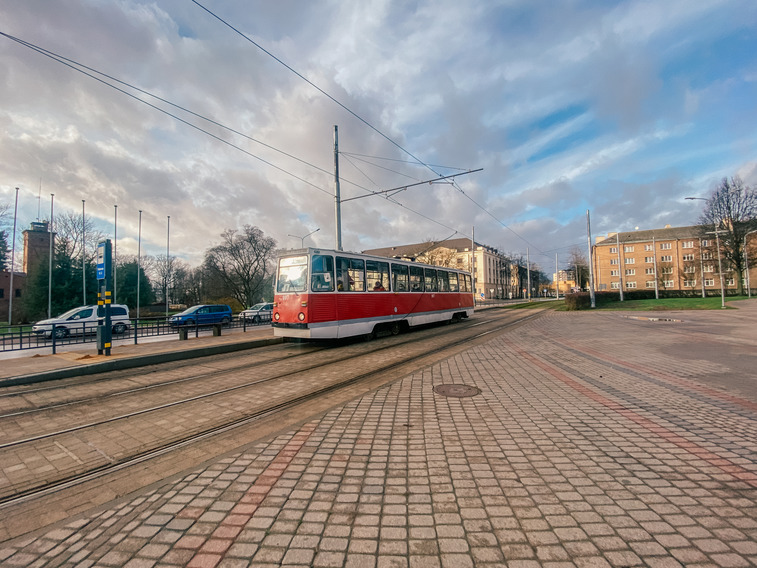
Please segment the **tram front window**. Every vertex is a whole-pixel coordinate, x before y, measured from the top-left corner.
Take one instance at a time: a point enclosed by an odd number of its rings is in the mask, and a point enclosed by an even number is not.
[[[307,256],[299,256],[295,257],[280,258],[279,267],[277,278],[277,292],[283,293],[290,292],[304,292],[306,288],[307,276]]]

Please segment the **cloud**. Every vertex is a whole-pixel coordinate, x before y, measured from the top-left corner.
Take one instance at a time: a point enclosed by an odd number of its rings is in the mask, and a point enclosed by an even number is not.
[[[77,211],[83,199],[104,230],[111,230],[116,202],[124,254],[136,241],[138,210],[143,210],[143,248],[158,254],[165,248],[167,215],[171,216],[171,251],[195,264],[223,230],[253,223],[286,247],[297,243],[294,237],[321,228],[308,239],[319,246],[334,246],[333,127],[338,124],[340,149],[355,156],[341,156],[342,196],[347,199],[464,169],[485,168],[482,172],[457,178],[457,185],[420,185],[389,198],[367,197],[342,204],[344,248],[358,250],[476,231],[477,239],[513,252],[529,249],[539,262],[551,263],[552,250],[584,239],[586,209],[596,212],[596,231],[688,223],[692,213],[679,202],[683,192],[698,194],[725,174],[755,179],[753,114],[757,13],[736,0],[692,4],[684,0],[609,3],[589,0],[569,3],[420,1],[416,2],[228,2],[208,7],[356,114],[359,119],[194,4],[181,1],[29,0],[0,6],[0,29],[126,81],[283,151],[297,160],[122,86],[135,95],[241,148],[244,152],[6,38],[0,38],[0,201],[12,199],[15,186],[22,186],[21,218],[34,220],[54,192],[56,207]]]

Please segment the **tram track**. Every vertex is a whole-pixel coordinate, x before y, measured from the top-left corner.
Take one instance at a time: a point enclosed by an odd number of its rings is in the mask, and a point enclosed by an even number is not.
[[[79,443],[86,440],[85,432],[89,431],[107,439],[109,434],[100,430],[119,421],[125,421],[184,407],[185,414],[191,411],[187,407],[210,397],[230,397],[246,389],[257,392],[262,399],[267,393],[257,390],[265,383],[278,383],[289,380],[281,389],[290,391],[284,396],[269,396],[264,403],[246,412],[225,412],[215,423],[175,436],[168,436],[149,446],[117,456],[107,448],[98,453],[107,458],[87,462],[67,470],[63,470],[52,480],[49,475],[39,479],[29,479],[25,486],[16,486],[13,492],[0,493],[0,510],[32,500],[109,474],[189,446],[196,442],[255,423],[263,419],[294,408],[328,394],[347,389],[370,378],[434,358],[446,351],[453,351],[489,335],[523,323],[540,315],[541,310],[512,318],[494,318],[487,322],[476,322],[470,326],[453,329],[440,327],[446,332],[410,337],[408,341],[386,343],[356,356],[350,348],[344,355],[337,356],[326,366],[321,360],[305,367],[259,381],[255,381],[170,403],[142,409],[105,420],[84,424],[0,444],[0,458],[4,461],[18,450],[30,449],[43,450],[40,445],[52,441],[61,447],[71,443],[72,435],[80,435]],[[308,374],[316,369],[325,378],[315,381],[300,377],[296,386],[291,382],[295,376]],[[361,368],[361,361],[366,361],[364,372],[346,372],[350,368]],[[391,356],[384,356],[386,350],[394,350]],[[222,404],[232,406],[228,400]]]

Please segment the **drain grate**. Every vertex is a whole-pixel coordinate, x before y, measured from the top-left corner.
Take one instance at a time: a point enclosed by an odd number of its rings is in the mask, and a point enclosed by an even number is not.
[[[441,384],[443,385],[438,385],[433,389],[435,393],[448,397],[462,398],[475,396],[480,394],[481,390],[472,386],[460,384]]]

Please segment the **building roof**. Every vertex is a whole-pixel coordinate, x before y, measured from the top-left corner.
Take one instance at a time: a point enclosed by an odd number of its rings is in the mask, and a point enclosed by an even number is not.
[[[471,239],[462,238],[450,239],[443,241],[430,241],[405,245],[365,250],[361,252],[367,254],[392,258],[414,258],[430,250],[441,247],[451,249],[460,252],[471,249]],[[482,247],[492,250],[486,245],[476,242],[476,247]]]
[[[623,243],[644,242],[650,242],[653,238],[658,241],[673,240],[688,238],[695,238],[702,235],[703,225],[693,225],[695,226],[675,227],[667,227],[658,229],[624,232],[608,234],[608,237],[597,237],[596,242],[596,246],[609,246],[616,245],[618,240]]]

